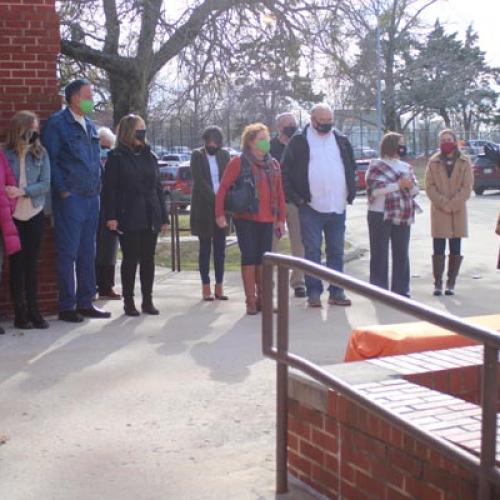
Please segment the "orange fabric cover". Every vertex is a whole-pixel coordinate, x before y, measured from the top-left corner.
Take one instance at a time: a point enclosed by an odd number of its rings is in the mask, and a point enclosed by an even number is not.
[[[474,345],[476,342],[470,339],[426,322],[413,322],[399,324],[377,325],[357,328],[352,331],[345,357],[345,361],[359,361],[372,358],[426,351],[444,349]],[[472,323],[491,329],[500,331],[500,314],[465,318]]]

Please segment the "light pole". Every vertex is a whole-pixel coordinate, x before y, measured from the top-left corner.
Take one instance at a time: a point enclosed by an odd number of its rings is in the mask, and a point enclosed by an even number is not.
[[[376,66],[377,70],[376,95],[376,118],[378,142],[380,144],[382,137],[383,130],[382,121],[382,90],[381,86],[382,72],[382,58],[381,39],[379,3],[377,2],[375,7],[376,21]]]

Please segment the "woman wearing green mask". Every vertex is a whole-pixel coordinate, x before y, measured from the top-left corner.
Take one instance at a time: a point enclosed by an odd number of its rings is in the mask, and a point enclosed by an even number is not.
[[[254,186],[254,198],[247,208],[233,214],[241,256],[242,277],[246,299],[246,313],[252,315],[257,314],[261,307],[262,259],[264,253],[271,250],[274,231],[279,238],[284,234],[286,210],[279,163],[269,155],[270,145],[270,137],[268,128],[263,123],[256,123],[248,126],[244,129],[241,141],[242,154],[230,161],[223,175],[216,199],[216,224],[223,229],[227,224],[225,213],[225,202],[227,193],[236,182],[241,178],[241,174],[248,172]]]

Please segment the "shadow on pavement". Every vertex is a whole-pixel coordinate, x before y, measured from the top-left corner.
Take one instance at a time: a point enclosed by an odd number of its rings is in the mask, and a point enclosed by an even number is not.
[[[121,314],[113,320],[90,320],[94,322],[102,322],[102,326],[96,332],[79,334],[71,340],[47,352],[42,352],[27,363],[23,371],[27,375],[19,385],[20,389],[26,392],[37,392],[50,389],[52,385],[59,384],[71,374],[80,372],[87,368],[103,361],[109,356],[129,343],[140,329],[142,322],[147,318],[143,316],[133,319]],[[70,337],[75,334],[75,330],[66,332],[66,336]],[[60,335],[59,340],[64,340],[64,335]]]

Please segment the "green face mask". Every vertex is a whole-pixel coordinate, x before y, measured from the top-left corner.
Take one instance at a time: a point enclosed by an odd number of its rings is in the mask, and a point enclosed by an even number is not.
[[[94,104],[92,100],[84,99],[83,98],[80,102],[80,108],[83,113],[86,114],[92,113],[94,110]]]
[[[256,147],[257,149],[265,154],[269,153],[270,149],[270,140],[266,139],[262,140],[260,140],[256,142]]]

